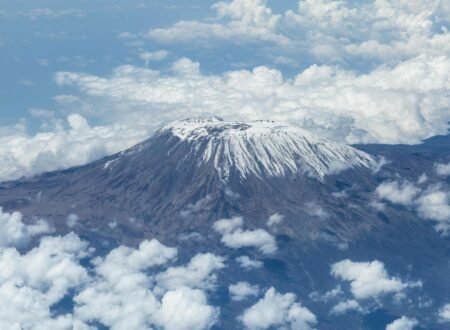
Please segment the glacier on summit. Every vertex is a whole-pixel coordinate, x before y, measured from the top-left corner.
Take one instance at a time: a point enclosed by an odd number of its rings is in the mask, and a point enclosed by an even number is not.
[[[277,122],[261,120],[248,122],[225,121],[219,117],[195,118],[176,121],[164,127],[155,134],[164,135],[168,133],[179,139],[180,144],[186,143],[191,145],[191,152],[196,154],[201,163],[212,162],[219,173],[220,177],[225,180],[229,177],[231,171],[237,171],[243,179],[250,173],[258,177],[271,176],[280,177],[300,172],[322,180],[327,175],[334,174],[349,168],[374,168],[377,162],[372,156],[353,147],[315,136],[307,131],[295,126]],[[177,144],[172,148],[176,148]]]

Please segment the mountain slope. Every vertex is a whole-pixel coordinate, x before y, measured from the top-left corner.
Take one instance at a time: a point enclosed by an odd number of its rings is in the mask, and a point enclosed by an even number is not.
[[[448,140],[435,152],[426,145],[406,147],[370,146],[351,147],[315,137],[295,127],[270,122],[230,123],[214,118],[179,121],[164,127],[148,140],[128,150],[84,166],[0,184],[0,206],[6,211],[21,211],[29,223],[42,216],[53,225],[58,235],[74,231],[98,250],[96,254],[101,254],[120,244],[137,245],[144,239],[156,238],[166,244],[179,247],[181,262],[200,252],[211,252],[227,257],[227,268],[220,276],[220,285],[211,298],[212,303],[222,306],[223,322],[214,329],[229,329],[242,327],[235,319],[247,305],[228,301],[228,284],[244,280],[264,288],[275,287],[281,292],[294,292],[319,318],[319,329],[336,329],[336,323],[346,329],[385,329],[385,326],[366,326],[371,317],[392,320],[407,314],[425,320],[441,305],[447,302],[450,285],[448,281],[450,241],[435,231],[433,222],[422,220],[410,207],[386,203],[383,207],[377,206],[374,192],[380,183],[395,180],[414,182],[425,172],[428,178],[422,189],[444,181],[433,173],[435,162],[448,162]],[[378,312],[374,306],[367,315],[353,311],[341,316],[331,315],[330,309],[336,301],[353,298],[345,293],[329,302],[310,299],[312,292],[326,293],[341,284],[330,274],[330,265],[346,259],[357,261],[381,260],[393,276],[423,281],[423,287],[408,291],[408,303],[402,305],[388,297],[381,299],[384,309]],[[229,248],[223,244],[223,237],[213,228],[217,219],[242,217],[242,227],[235,231],[242,239],[264,230],[272,236],[278,250],[272,256],[248,247]],[[234,260],[242,254],[260,262],[261,268],[254,271],[243,270]],[[379,154],[389,161],[379,171],[373,170]],[[426,302],[428,307],[415,308],[409,301]],[[274,226],[267,223],[270,218],[277,219]]]
[[[226,179],[236,171],[243,179],[251,173],[259,177],[270,176],[283,176],[300,172],[320,178],[346,168],[374,166],[375,160],[367,154],[349,146],[339,144],[329,140],[318,138],[300,128],[269,121],[258,121],[246,123],[236,122],[226,122],[219,118],[213,117],[208,119],[191,119],[178,121],[163,128],[157,134],[161,135],[170,134],[180,139],[179,143],[189,142],[194,157],[204,164],[209,162],[213,163],[221,178]]]
[[[126,228],[125,232],[136,231],[136,227],[127,220],[136,218],[142,227],[138,232],[145,235],[153,233],[169,237],[189,230],[209,230],[211,221],[217,218],[244,214],[256,227],[261,220],[276,212],[282,212],[293,218],[304,217],[305,221],[286,224],[286,231],[300,237],[314,237],[325,231],[348,238],[356,234],[358,228],[370,227],[370,223],[349,223],[337,228],[332,222],[330,217],[320,217],[312,222],[306,219],[318,218],[313,214],[321,207],[307,209],[304,205],[313,205],[319,201],[328,208],[339,208],[339,202],[331,195],[336,189],[334,181],[339,173],[340,186],[351,186],[354,182],[371,180],[371,174],[376,163],[375,158],[352,147],[316,137],[296,127],[263,121],[247,123],[225,122],[217,118],[181,120],[164,127],[148,140],[126,151],[88,165],[64,171],[50,173],[13,183],[6,183],[0,189],[0,204],[8,210],[17,208],[28,215],[37,215],[52,219],[61,228],[65,227],[65,216],[74,212],[86,221],[86,230],[92,230],[93,226],[103,227],[111,221],[116,221]],[[112,234],[130,238],[117,230]]]

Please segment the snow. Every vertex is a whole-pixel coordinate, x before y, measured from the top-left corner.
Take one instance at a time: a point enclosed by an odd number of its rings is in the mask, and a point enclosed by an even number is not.
[[[196,118],[177,121],[162,128],[158,133],[163,134],[169,133],[178,138],[179,143],[187,143],[191,145],[191,152],[196,153],[202,164],[212,162],[222,178],[226,180],[232,171],[238,171],[239,175],[244,178],[251,174],[261,177],[266,176],[285,176],[291,173],[301,172],[321,179],[327,175],[337,173],[348,168],[373,168],[376,162],[371,156],[350,146],[315,136],[309,132],[295,126],[271,121],[235,122],[228,122],[216,117]]]

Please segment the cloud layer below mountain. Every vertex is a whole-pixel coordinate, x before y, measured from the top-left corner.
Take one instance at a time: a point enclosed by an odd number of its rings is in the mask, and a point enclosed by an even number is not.
[[[299,0],[297,8],[275,13],[266,0],[234,0],[218,2],[211,6],[216,15],[204,19],[179,21],[171,26],[157,28],[132,36],[160,45],[161,49],[175,43],[180,47],[150,52],[140,48],[136,56],[147,65],[128,64],[115,67],[110,74],[64,71],[55,73],[54,80],[63,92],[54,97],[56,112],[33,109],[32,114],[42,120],[41,132],[30,135],[22,124],[0,128],[0,181],[85,163],[128,147],[147,137],[163,124],[179,118],[206,115],[218,115],[230,120],[270,119],[291,122],[322,136],[348,143],[417,143],[430,136],[447,133],[450,119],[450,59],[449,6],[442,1],[330,1]],[[228,63],[227,69],[216,70],[204,69],[190,49],[220,53],[222,45],[228,45],[238,54],[245,53],[248,48],[264,57],[257,64]],[[438,170],[445,173],[444,166]]]

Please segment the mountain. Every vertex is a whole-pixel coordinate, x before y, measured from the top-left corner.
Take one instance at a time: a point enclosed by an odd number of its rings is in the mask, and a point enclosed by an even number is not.
[[[171,153],[184,144],[189,145],[190,151],[181,162],[188,162],[197,161],[200,167],[209,163],[213,164],[222,180],[226,181],[233,176],[238,176],[245,179],[247,175],[253,175],[260,178],[267,177],[283,177],[300,172],[321,179],[328,174],[331,174],[345,168],[369,168],[375,166],[375,160],[369,155],[354,148],[328,140],[315,137],[308,132],[294,126],[284,125],[270,121],[256,121],[247,123],[233,122],[224,122],[221,118],[214,117],[207,119],[190,119],[175,122],[161,129],[157,134],[163,138],[170,139],[174,137],[180,140],[167,152]]]
[[[306,204],[321,200],[325,208],[337,207],[336,201],[328,200],[336,189],[333,185],[352,186],[354,180],[366,181],[377,165],[375,158],[353,147],[316,137],[296,127],[267,121],[258,121],[249,123],[229,122],[213,117],[178,121],[164,127],[147,140],[128,150],[85,166],[46,174],[5,184],[0,189],[0,203],[7,210],[18,209],[26,215],[41,216],[52,220],[60,230],[67,229],[65,219],[69,213],[76,213],[84,223],[80,229],[87,235],[96,227],[103,228],[113,220],[125,229],[104,234],[115,240],[129,240],[137,226],[128,219],[136,219],[142,227],[136,235],[141,239],[142,234],[170,238],[184,232],[209,230],[211,222],[219,218],[242,215],[258,227],[260,221],[277,212],[292,214],[292,217],[311,217],[305,210]],[[355,230],[353,223],[337,228],[325,217],[312,223],[304,222],[290,225],[289,230],[294,230],[297,236],[316,236],[325,231],[348,239]],[[327,176],[335,177],[337,173],[341,174],[337,184],[330,185]]]
[[[329,313],[330,306],[311,298],[311,292],[326,292],[336,287],[336,281],[330,275],[330,265],[344,259],[359,261],[382,260],[391,273],[400,277],[422,282],[422,290],[413,291],[408,299],[416,301],[433,301],[430,306],[421,308],[406,307],[391,300],[383,301],[383,308],[372,308],[369,314],[351,313],[339,316],[339,324],[345,329],[381,329],[390,320],[407,312],[427,320],[430,308],[446,302],[450,288],[448,279],[450,240],[436,231],[432,222],[423,220],[412,206],[389,203],[379,206],[374,193],[381,183],[395,180],[416,182],[423,173],[427,174],[427,186],[443,182],[434,172],[434,163],[448,161],[448,139],[436,146],[432,140],[419,146],[348,146],[315,136],[297,127],[269,121],[241,122],[228,122],[216,117],[181,120],[163,127],[149,139],[128,150],[84,166],[0,184],[0,206],[6,211],[21,211],[27,221],[45,217],[60,234],[72,231],[93,243],[99,254],[119,244],[136,245],[145,238],[157,238],[166,244],[183,247],[180,259],[187,258],[199,251],[212,251],[232,259],[245,254],[263,263],[263,269],[249,274],[231,262],[227,271],[221,274],[223,282],[211,300],[221,305],[224,322],[217,328],[224,329],[236,328],[236,317],[243,307],[226,299],[226,287],[230,283],[246,279],[263,287],[275,286],[282,291],[296,293],[319,317],[321,329],[336,329],[334,316]],[[245,230],[265,230],[275,238],[277,249],[275,254],[262,253],[249,248],[231,249],[225,247],[214,227],[217,219],[241,217]],[[429,329],[438,326],[430,320]],[[268,225],[268,218],[276,225]]]

